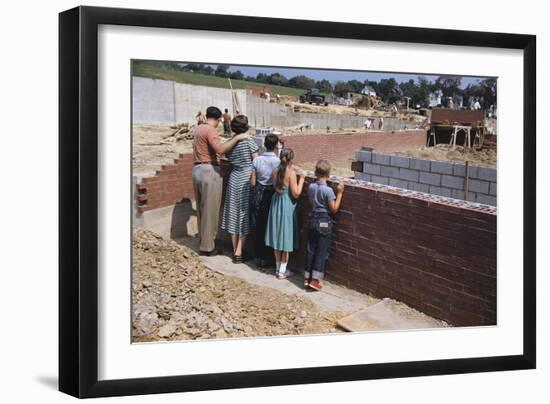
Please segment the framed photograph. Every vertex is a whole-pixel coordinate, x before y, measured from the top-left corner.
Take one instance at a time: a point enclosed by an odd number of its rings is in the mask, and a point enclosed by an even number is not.
[[[59,145],[60,151],[59,390],[80,398],[527,369],[536,367],[535,199],[536,89],[536,37],[526,35],[144,10],[79,7],[59,14]]]

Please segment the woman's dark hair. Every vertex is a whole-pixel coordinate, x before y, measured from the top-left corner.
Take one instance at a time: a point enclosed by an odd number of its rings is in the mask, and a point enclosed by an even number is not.
[[[206,118],[220,119],[222,115],[222,113],[220,109],[214,106],[211,106],[207,108],[206,113]]]
[[[235,134],[239,134],[247,132],[249,128],[248,122],[248,118],[244,115],[238,115],[232,119],[230,126],[231,126],[231,129]]]
[[[279,141],[279,139],[277,135],[273,134],[269,134],[265,136],[264,143],[265,148],[270,151],[273,151],[277,145]]]
[[[274,187],[277,192],[282,192],[284,184],[284,179],[287,168],[294,158],[294,154],[293,149],[288,148],[281,150],[280,157],[280,164],[278,168],[275,182]]]

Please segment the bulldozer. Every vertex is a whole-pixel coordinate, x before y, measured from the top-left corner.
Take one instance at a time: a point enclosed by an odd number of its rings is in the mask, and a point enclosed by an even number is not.
[[[299,96],[300,103],[305,103],[328,106],[328,102],[326,99],[325,95],[321,94],[317,88],[312,88],[305,91],[307,92]]]

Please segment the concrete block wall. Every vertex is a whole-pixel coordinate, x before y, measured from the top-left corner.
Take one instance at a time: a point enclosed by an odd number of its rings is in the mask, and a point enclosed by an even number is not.
[[[313,162],[322,159],[332,160],[345,159],[354,159],[355,151],[363,146],[369,146],[381,151],[397,151],[424,146],[426,141],[426,130],[407,130],[405,131],[373,131],[365,133],[328,134],[324,133],[318,134],[296,135],[285,135],[280,138],[284,146],[293,149],[296,163],[309,162]]]
[[[366,150],[356,151],[356,159],[358,163],[354,164],[355,178],[361,180],[422,192],[458,199],[465,199],[465,164],[453,162],[429,160],[389,154]],[[466,200],[495,206],[497,205],[497,170],[493,168],[470,165],[468,172],[468,194]]]

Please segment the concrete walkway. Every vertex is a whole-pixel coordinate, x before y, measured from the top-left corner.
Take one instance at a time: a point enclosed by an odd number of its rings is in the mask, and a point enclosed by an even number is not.
[[[388,299],[379,299],[323,280],[323,289],[318,292],[304,288],[302,273],[297,273],[286,279],[281,280],[276,278],[274,269],[267,270],[257,267],[252,260],[242,264],[232,264],[230,248],[222,246],[221,250],[225,254],[211,257],[201,257],[204,264],[212,270],[222,274],[239,278],[253,284],[272,288],[289,295],[305,296],[322,312],[339,312],[354,313],[350,316],[345,318],[341,326],[349,331],[385,330],[435,328],[446,327],[446,323],[432,318],[409,307],[405,304]],[[177,243],[198,251],[198,238],[187,237],[176,239]]]
[[[231,251],[221,247],[225,255],[210,257],[201,257],[205,265],[209,268],[224,275],[233,276],[247,281],[252,284],[273,288],[285,294],[305,296],[314,303],[320,311],[339,312],[354,312],[363,309],[376,303],[381,300],[326,281],[323,282],[323,288],[320,292],[306,290],[303,285],[303,278],[301,273],[297,273],[286,279],[281,280],[276,278],[274,269],[266,270],[257,267],[252,260],[242,264],[234,264],[230,257]],[[190,237],[176,239],[175,241],[198,252],[198,239]]]

